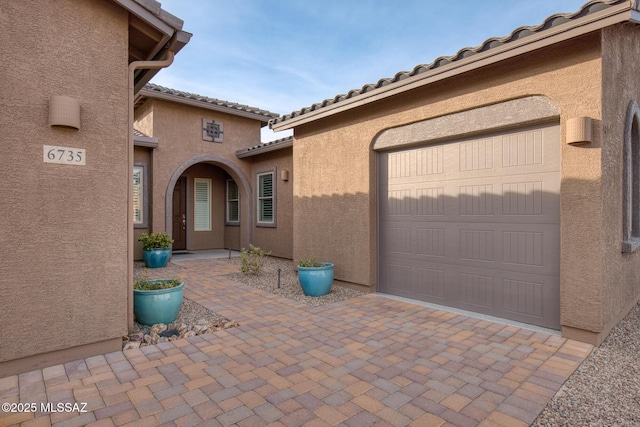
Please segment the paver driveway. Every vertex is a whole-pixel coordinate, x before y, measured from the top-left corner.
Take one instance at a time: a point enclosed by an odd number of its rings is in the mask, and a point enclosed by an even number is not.
[[[238,327],[206,335],[123,352],[116,352],[0,379],[0,402],[86,402],[87,413],[0,414],[0,424],[75,426],[150,425],[328,426],[332,425],[363,426],[375,425],[458,426],[489,425],[528,426],[593,347],[589,345],[554,336],[393,300],[373,294],[326,306],[311,307],[230,281],[223,275],[233,269],[228,264],[215,260],[185,261],[186,296],[211,309],[240,323]]]

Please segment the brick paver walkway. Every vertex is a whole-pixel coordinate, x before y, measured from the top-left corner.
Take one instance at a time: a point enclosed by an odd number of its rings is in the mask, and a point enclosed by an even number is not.
[[[544,334],[371,295],[314,308],[230,281],[223,275],[232,269],[223,261],[203,260],[185,262],[185,295],[220,314],[239,322],[241,326],[210,334],[125,352],[116,352],[0,379],[0,402],[86,402],[87,413],[0,413],[0,425],[120,426],[188,425],[369,426],[525,426],[530,424],[573,371],[593,348],[589,345]]]

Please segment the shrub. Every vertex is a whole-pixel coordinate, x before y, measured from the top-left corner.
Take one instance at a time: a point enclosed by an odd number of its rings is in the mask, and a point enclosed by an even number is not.
[[[143,233],[139,236],[138,241],[142,242],[144,250],[151,250],[160,248],[163,249],[169,248],[173,242],[169,235],[165,232],[159,232],[155,233],[150,233],[152,234]]]
[[[265,261],[265,258],[272,252],[265,252],[260,248],[251,244],[250,245],[250,250],[248,251],[244,248],[242,248],[241,253],[241,262],[240,269],[242,273],[249,274],[258,275],[260,273]]]
[[[317,261],[316,261],[315,257],[309,257],[311,258],[304,259],[300,259],[300,260],[298,264],[300,267],[307,267],[305,268],[312,267],[320,267],[324,266],[324,264]]]
[[[182,282],[182,280],[176,278],[170,279],[151,280],[146,278],[136,282],[134,285],[134,290],[155,290],[166,289],[175,287],[179,286]]]

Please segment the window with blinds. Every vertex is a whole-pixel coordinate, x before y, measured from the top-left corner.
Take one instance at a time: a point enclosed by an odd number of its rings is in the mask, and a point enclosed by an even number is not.
[[[231,180],[227,180],[227,187],[226,191],[227,197],[226,222],[229,224],[239,224],[239,192],[237,184],[234,180],[230,179]]]
[[[143,209],[144,205],[144,180],[143,167],[139,166],[135,166],[133,169],[133,221],[135,225],[139,225],[144,223],[144,213]]]
[[[258,193],[257,214],[257,225],[268,225],[275,226],[275,171],[268,171],[270,172],[259,173],[257,176]]]
[[[194,231],[211,231],[211,179],[194,178]]]

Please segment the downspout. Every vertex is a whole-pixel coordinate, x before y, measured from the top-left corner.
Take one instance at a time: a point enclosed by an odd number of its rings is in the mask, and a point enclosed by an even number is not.
[[[127,215],[127,261],[128,265],[127,278],[127,313],[128,329],[129,333],[133,332],[133,325],[134,321],[133,310],[133,284],[134,279],[133,268],[134,228],[132,210],[133,212],[133,183],[131,176],[134,165],[134,135],[133,131],[134,119],[134,101],[135,71],[141,69],[158,69],[165,68],[172,64],[175,55],[173,51],[167,50],[166,60],[146,61],[135,61],[129,64],[128,73],[128,133],[128,175],[129,177],[127,186],[128,190]]]

